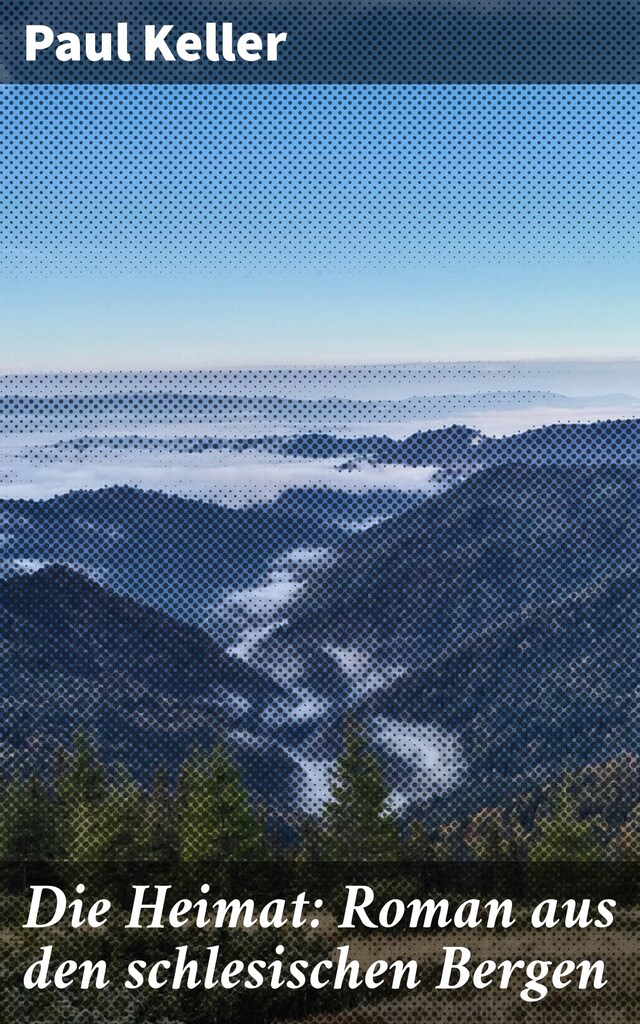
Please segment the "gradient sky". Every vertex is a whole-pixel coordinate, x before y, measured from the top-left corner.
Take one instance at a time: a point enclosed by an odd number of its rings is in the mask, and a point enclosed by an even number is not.
[[[3,135],[0,157],[4,199],[0,213],[0,351],[3,371],[40,369],[186,367],[245,364],[362,362],[424,359],[637,354],[640,321],[637,87],[298,87],[95,87],[2,87]]]

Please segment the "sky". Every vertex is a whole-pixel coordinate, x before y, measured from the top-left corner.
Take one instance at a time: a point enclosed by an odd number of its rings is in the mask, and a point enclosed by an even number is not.
[[[638,88],[626,86],[461,86],[274,86],[172,86],[2,87],[0,246],[0,353],[3,370],[198,368],[232,365],[386,362],[444,359],[635,355],[640,324],[638,150]]]

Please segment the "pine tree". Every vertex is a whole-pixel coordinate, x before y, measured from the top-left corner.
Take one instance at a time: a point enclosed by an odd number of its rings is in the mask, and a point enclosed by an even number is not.
[[[101,808],[100,819],[101,833],[101,846],[96,851],[96,858],[105,861],[136,861],[142,856],[145,809],[142,792],[124,766],[120,766],[116,769],[114,782],[108,787]]]
[[[165,769],[161,766],[156,770],[150,794],[145,808],[142,839],[144,858],[154,861],[172,861],[177,857],[179,848],[178,825],[176,815],[178,800],[171,791]]]
[[[199,749],[195,750],[183,771],[179,789],[182,808],[179,847],[181,859],[186,861],[213,860],[217,861],[254,859],[264,855],[265,844],[264,833],[260,820],[251,807],[247,793],[241,783],[236,770],[223,744],[219,743],[209,759]]]
[[[476,861],[494,863],[508,860],[511,851],[510,830],[506,826],[506,815],[502,808],[484,808],[472,815],[465,831],[464,839],[470,858]]]
[[[195,747],[182,767],[178,785],[178,800],[180,811],[178,849],[180,859],[184,861],[194,861],[207,859],[207,836],[213,822],[209,821],[210,804],[207,798],[206,771],[205,755],[200,747]]]
[[[322,860],[324,849],[324,842],[322,824],[317,817],[306,814],[301,814],[296,817],[296,830],[299,842],[295,856],[295,860],[301,864],[313,863]]]
[[[74,748],[68,757],[57,781],[56,791],[56,822],[57,826],[56,845],[57,856],[74,861],[96,861],[102,858],[105,843],[104,818],[104,805],[106,794],[105,768],[99,763],[92,751],[85,735],[81,732],[76,738]]]
[[[403,842],[403,856],[408,860],[414,862],[427,861],[435,859],[434,844],[430,837],[423,821],[413,820],[409,823]]]
[[[85,734],[81,732],[76,735],[73,749],[66,760],[66,764],[63,768],[59,787],[61,796],[76,799],[89,805],[99,805],[104,798],[105,790],[105,774],[104,767],[98,760],[89,743]]]
[[[607,851],[609,858],[623,861],[640,862],[640,803],[633,810],[626,821],[617,829],[610,843]]]
[[[331,798],[325,808],[323,819],[323,848],[325,859],[332,860],[362,862],[399,859],[399,844],[397,824],[386,808],[390,793],[377,758],[360,733],[352,724],[348,724],[344,752],[335,765],[331,787]]]
[[[581,818],[578,802],[571,789],[571,780],[567,777],[558,787],[548,815],[539,824],[537,837],[533,842],[530,849],[530,860],[548,862],[555,861],[596,861],[602,858],[606,837],[606,827],[600,818]]]
[[[41,784],[35,776],[25,778],[16,774],[3,789],[0,816],[0,855],[2,859],[16,861],[43,861],[51,858],[53,854],[52,832],[51,828],[52,816],[51,803]]]
[[[218,821],[214,845],[214,859],[223,860],[228,858],[238,860],[248,860],[265,856],[266,844],[263,817],[256,813],[251,805],[248,794],[242,783],[224,743],[220,741],[214,750],[211,760],[211,778],[217,809]]]

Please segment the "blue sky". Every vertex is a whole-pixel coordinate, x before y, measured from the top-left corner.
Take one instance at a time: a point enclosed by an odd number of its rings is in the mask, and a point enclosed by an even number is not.
[[[4,87],[0,168],[6,197],[0,212],[0,350],[4,370],[140,367],[198,367],[241,364],[362,362],[446,358],[635,354],[640,320],[638,153],[638,89],[631,87],[145,87]]]

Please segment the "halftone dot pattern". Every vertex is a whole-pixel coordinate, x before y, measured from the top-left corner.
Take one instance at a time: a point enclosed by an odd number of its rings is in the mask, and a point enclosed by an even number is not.
[[[4,434],[9,445],[3,486],[23,493],[0,501],[3,548],[3,744],[8,766],[54,790],[68,777],[93,780],[87,798],[122,827],[121,803],[133,798],[145,821],[160,783],[170,851],[186,858],[203,859],[218,815],[217,851],[263,851],[267,841],[286,851],[306,842],[331,859],[368,859],[410,854],[462,860],[481,850],[519,859],[558,843],[563,854],[623,855],[637,798],[637,739],[638,419],[561,423],[497,437],[455,421],[399,436],[384,433],[384,424],[421,416],[475,415],[473,386],[487,387],[491,406],[518,410],[539,399],[545,368],[497,364],[428,367],[19,377],[3,380]],[[394,400],[351,398],[396,378],[398,388],[413,378],[427,395]],[[577,834],[549,839],[556,813],[570,814]],[[629,793],[605,794],[612,773],[621,780],[629,768]],[[517,372],[531,389],[493,391]],[[219,824],[235,814],[241,822],[231,841]],[[194,832],[194,802],[202,804],[202,832]],[[168,823],[184,815],[190,839]],[[599,771],[605,781],[595,797],[589,795]],[[304,398],[308,384],[324,398]]]
[[[76,34],[75,42],[64,33],[60,39],[51,26],[32,40],[37,50],[28,57],[25,28],[28,11],[6,9],[0,48],[0,75],[3,82],[75,85],[201,83],[207,84],[364,83],[636,83],[638,32],[635,5],[596,0],[589,3],[504,0],[498,4],[468,1],[462,4],[425,0],[368,3],[357,0],[320,0],[313,4],[228,2],[223,18],[228,32],[213,17],[210,5],[199,0],[175,1],[168,25],[164,5],[153,0],[131,6],[120,2],[95,4],[58,0],[53,20],[57,28]],[[254,61],[240,51],[239,36],[249,28]],[[286,38],[269,59],[267,38],[285,30]],[[127,46],[115,45],[114,27],[125,19]],[[90,53],[91,41],[84,36],[90,31],[99,53]],[[190,51],[185,55],[179,36]]]
[[[214,270],[365,270],[477,262],[520,263],[561,260],[629,259],[637,251],[639,218],[635,170],[638,164],[638,94],[636,86],[449,86],[245,86],[216,90],[203,87],[4,87],[7,117],[0,163],[4,184],[0,265],[13,273],[195,273]]]
[[[298,865],[411,862],[564,864],[637,861],[640,852],[638,732],[639,426],[633,415],[592,417],[576,403],[574,423],[555,423],[548,373],[540,365],[468,365],[6,377],[0,380],[1,714],[0,852],[5,860],[110,864],[173,862],[292,862]],[[183,87],[168,89],[46,90],[10,89],[16,124],[0,159],[6,168],[3,265],[20,274],[118,274],[205,272],[220,267],[318,270],[456,261],[594,259],[603,249],[624,261],[637,248],[636,89],[244,89],[221,94]],[[10,990],[7,1019],[73,1022],[285,1019],[306,1009],[260,999],[260,1011],[230,1002],[220,989],[189,1013],[178,995],[122,1002],[115,985],[104,1002],[87,1010],[79,995],[37,1005]],[[521,1020],[524,1002],[498,990],[427,1003],[426,986],[400,1005],[376,996],[337,1015],[343,1021],[491,1019]],[[632,1022],[638,990],[628,952],[621,946],[616,979],[596,1007],[604,1020]],[[481,414],[533,414],[546,424],[498,435],[476,426]],[[549,1020],[583,1020],[594,993],[572,992],[550,1004]],[[241,943],[271,959],[274,945],[257,931]],[[567,934],[544,935],[556,960],[566,956]],[[391,950],[414,944],[388,935]],[[430,978],[436,958],[424,953]]]

